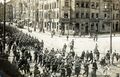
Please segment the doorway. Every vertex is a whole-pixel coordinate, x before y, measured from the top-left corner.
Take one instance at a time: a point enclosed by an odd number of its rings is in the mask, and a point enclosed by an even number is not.
[[[118,30],[118,21],[116,24],[116,33]]]

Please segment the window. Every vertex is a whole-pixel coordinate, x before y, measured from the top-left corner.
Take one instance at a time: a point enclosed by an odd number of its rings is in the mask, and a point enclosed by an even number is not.
[[[100,7],[99,6],[99,3],[97,1],[96,3],[96,8]]]
[[[120,18],[120,14],[116,14],[116,18],[119,19]]]
[[[69,7],[69,2],[65,2],[65,6],[68,7]]]
[[[98,33],[98,23],[96,23],[96,30]]]
[[[57,13],[57,18],[59,18],[59,13]]]
[[[91,26],[91,30],[94,30],[94,23],[92,23]]]
[[[114,29],[114,22],[113,24],[113,31]]]
[[[92,13],[91,18],[94,18],[94,13]]]
[[[50,10],[52,8],[51,5],[52,4],[49,4]]]
[[[116,10],[119,10],[119,4],[116,4]]]
[[[82,8],[84,8],[84,2],[82,2],[81,5]]]
[[[54,28],[56,28],[56,22],[54,22]]]
[[[115,19],[115,15],[113,13],[113,19]]]
[[[79,2],[77,2],[76,5],[76,7],[79,7]]]
[[[84,28],[83,29],[84,25],[85,24],[81,24],[81,30],[85,29]]]
[[[79,13],[76,13],[76,18],[79,18]]]
[[[89,2],[86,2],[86,8],[89,8]]]
[[[47,27],[47,22],[45,22],[45,27]]]
[[[84,13],[81,13],[81,18],[84,18]]]
[[[57,3],[53,3],[55,4],[55,8],[57,8]]]
[[[104,14],[104,18],[108,17],[107,16],[107,14]]]
[[[113,8],[115,11],[115,4],[113,2]]]
[[[105,29],[105,25],[103,23],[102,25],[102,29],[104,30]]]
[[[108,3],[104,3],[104,8],[105,10],[109,10],[110,6],[110,4]]]
[[[96,14],[96,18],[100,17],[99,16],[97,12]]]
[[[64,13],[64,18],[68,18],[68,13]]]
[[[89,13],[86,13],[86,18],[89,18]]]
[[[95,3],[93,1],[91,4],[91,8],[95,8]]]
[[[42,4],[42,9],[44,9],[43,5]]]

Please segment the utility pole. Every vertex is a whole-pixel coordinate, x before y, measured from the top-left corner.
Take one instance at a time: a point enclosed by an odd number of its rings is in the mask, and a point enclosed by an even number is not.
[[[113,3],[112,0],[111,0],[110,4],[111,3],[110,9],[111,7],[111,12],[110,10],[111,14],[111,21],[110,24],[111,22],[110,27],[110,53],[112,53],[112,17],[113,5],[112,7]]]
[[[69,28],[71,25],[71,10],[72,12],[71,8],[72,10],[71,6],[72,0],[70,0],[70,18],[68,28],[68,38],[69,36]]]
[[[29,28],[30,24],[29,26],[30,22],[30,0],[29,0],[28,9],[29,13],[28,14],[28,32],[30,29]]]
[[[5,33],[6,20],[6,0],[4,0],[4,20],[3,33],[3,53],[5,50],[5,35],[6,31]]]

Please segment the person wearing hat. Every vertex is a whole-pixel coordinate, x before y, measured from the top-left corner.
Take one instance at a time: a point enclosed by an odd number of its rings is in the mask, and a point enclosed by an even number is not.
[[[94,74],[96,75],[96,72],[98,68],[97,65],[96,61],[95,59],[92,65]]]
[[[39,77],[40,73],[39,69],[37,65],[35,65],[34,72],[34,77]]]
[[[68,64],[66,68],[67,72],[67,76],[70,77],[71,77],[72,71],[72,70],[69,64]]]
[[[92,67],[92,71],[91,72],[90,77],[97,77],[95,69],[95,67]]]
[[[89,64],[86,62],[89,60],[86,60],[84,64],[84,70],[83,77],[86,73],[86,77],[88,77],[89,71]]]
[[[106,54],[106,58],[109,64],[110,64],[110,51],[108,49],[108,52]]]
[[[77,77],[79,76],[81,68],[81,63],[77,62],[75,64],[75,75],[77,75]]]
[[[65,72],[66,72],[64,64],[61,68],[61,76],[59,77],[65,77]]]
[[[90,60],[88,61],[91,61],[92,64],[93,60],[93,55],[92,50],[89,54],[89,56]]]

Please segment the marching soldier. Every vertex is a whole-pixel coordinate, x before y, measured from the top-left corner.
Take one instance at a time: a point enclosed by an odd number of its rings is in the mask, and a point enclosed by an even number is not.
[[[65,73],[66,71],[64,65],[63,66],[61,69],[61,76],[59,77],[65,77]]]
[[[93,55],[92,50],[89,54],[90,60],[89,61],[93,62]]]
[[[81,58],[84,62],[85,52],[86,51],[83,51],[81,55]]]
[[[87,63],[87,59],[84,64],[84,70],[83,77],[86,73],[86,77],[88,77],[89,73],[89,64]]]
[[[96,59],[93,63],[93,67],[92,65],[94,73],[96,75],[96,72],[98,68],[97,66]],[[95,76],[95,77],[96,77],[97,76]]]
[[[80,63],[76,63],[75,66],[75,75],[77,75],[77,77],[79,76],[81,68],[81,64]]]
[[[40,72],[36,64],[35,66],[34,73],[34,77],[40,77]]]
[[[67,72],[67,76],[70,77],[71,77],[72,71],[70,64],[69,66],[68,64],[66,68]]]

